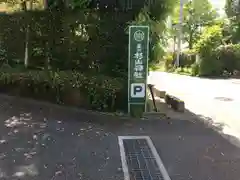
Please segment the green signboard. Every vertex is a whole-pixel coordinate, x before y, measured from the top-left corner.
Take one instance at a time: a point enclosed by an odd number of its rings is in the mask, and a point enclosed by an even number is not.
[[[129,42],[128,73],[128,109],[129,113],[132,113],[133,109],[135,108],[139,109],[140,113],[145,111],[146,107],[146,96],[147,84],[148,68],[148,64],[149,42],[149,27],[147,26],[130,26],[129,29]]]

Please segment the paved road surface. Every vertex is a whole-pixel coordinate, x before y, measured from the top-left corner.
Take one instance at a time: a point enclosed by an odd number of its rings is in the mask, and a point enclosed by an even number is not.
[[[213,120],[215,124],[223,124],[225,133],[240,137],[240,80],[232,79],[207,79],[167,73],[161,72],[151,72],[149,77],[149,81],[156,85],[157,88],[161,90],[165,90],[169,93],[176,96],[185,101],[186,107],[188,109],[195,114],[209,118]]]
[[[204,127],[203,123],[198,122],[194,123],[182,120],[170,120],[144,121],[118,118],[120,117],[103,115],[86,111],[78,111],[66,108],[57,107],[50,104],[44,104],[24,99],[0,96],[0,179],[3,180],[101,180],[123,180],[118,142],[118,136],[136,135],[150,136],[172,180],[239,180],[240,174],[240,149],[234,146],[224,139],[217,133],[211,129]]]

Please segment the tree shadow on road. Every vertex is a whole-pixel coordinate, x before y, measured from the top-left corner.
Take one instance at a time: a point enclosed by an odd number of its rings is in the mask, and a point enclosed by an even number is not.
[[[221,122],[216,122],[211,118],[196,114],[192,112],[187,109],[186,108],[184,113],[174,112],[168,113],[168,116],[171,118],[175,119],[188,120],[194,123],[199,123],[204,125],[205,127],[213,129],[214,131],[218,133],[223,137],[229,141],[234,145],[240,148],[240,137],[238,133],[233,131],[226,123]]]

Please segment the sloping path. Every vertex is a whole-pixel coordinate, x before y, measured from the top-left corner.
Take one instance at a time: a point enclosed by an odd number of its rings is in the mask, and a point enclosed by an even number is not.
[[[69,109],[29,100],[4,96],[0,95],[1,104],[0,107],[0,180],[17,180],[21,179],[28,180],[77,180],[81,179],[88,180],[123,180],[118,142],[118,136],[136,135],[150,136],[172,180],[239,180],[240,174],[240,150],[231,144],[209,128],[205,128],[202,123],[193,123],[188,121],[170,120],[144,121],[134,120],[80,110],[80,111]]]

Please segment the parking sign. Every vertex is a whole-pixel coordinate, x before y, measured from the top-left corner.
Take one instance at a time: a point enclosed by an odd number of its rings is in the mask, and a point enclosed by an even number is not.
[[[131,98],[144,98],[145,96],[145,84],[143,83],[132,83],[131,86]]]
[[[129,50],[128,65],[128,109],[130,114],[132,104],[133,105],[136,105],[143,106],[145,110],[146,102],[146,89],[147,85],[148,65],[149,41],[149,27],[147,26],[130,26],[129,29],[129,45],[128,52]]]

